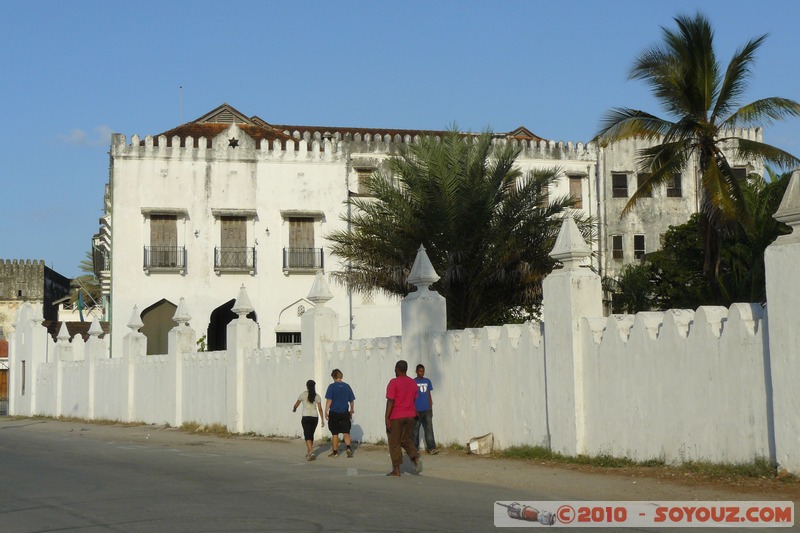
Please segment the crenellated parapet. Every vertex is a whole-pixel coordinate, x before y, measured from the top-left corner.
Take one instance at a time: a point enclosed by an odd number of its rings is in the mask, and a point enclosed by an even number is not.
[[[611,315],[607,317],[584,317],[587,339],[597,346],[610,343],[626,345],[631,339],[638,340],[663,341],[667,339],[690,342],[699,336],[704,338],[711,337],[722,340],[731,337],[738,339],[743,336],[753,337],[762,330],[765,317],[765,310],[758,304],[735,303],[729,308],[714,306],[700,306],[697,311],[685,310],[669,310],[665,312],[641,312],[634,315]]]
[[[115,134],[112,138],[111,152],[113,157],[130,158],[154,158],[184,160],[210,160],[307,161],[327,162],[340,160],[351,154],[378,154],[383,156],[397,154],[402,147],[420,142],[422,136],[409,134],[351,133],[346,134],[315,131],[293,131],[289,139],[249,139],[250,143],[242,143],[242,139],[247,136],[242,131],[240,137],[232,136],[229,129],[222,134],[212,138],[147,136],[143,139],[134,134],[128,143],[124,134]],[[594,160],[597,155],[595,145],[591,143],[524,140],[499,138],[492,141],[497,144],[511,144],[520,149],[520,158],[554,160]],[[234,137],[241,142],[234,147],[229,144]]]
[[[44,295],[44,286],[45,264],[43,260],[16,260],[5,259],[0,261],[0,299],[9,300],[17,299],[32,300],[41,300]]]

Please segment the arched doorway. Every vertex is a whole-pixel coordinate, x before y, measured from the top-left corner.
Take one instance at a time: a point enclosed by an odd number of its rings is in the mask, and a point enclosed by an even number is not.
[[[140,330],[147,338],[147,355],[164,354],[168,353],[168,333],[176,324],[172,319],[176,312],[177,306],[164,298],[158,302],[143,310],[140,316],[144,325]]]
[[[207,347],[208,351],[214,351],[225,350],[227,347],[227,325],[238,316],[232,310],[235,303],[235,298],[231,300],[218,307],[211,313],[209,326],[207,332]],[[252,310],[246,317],[257,322],[256,313]]]

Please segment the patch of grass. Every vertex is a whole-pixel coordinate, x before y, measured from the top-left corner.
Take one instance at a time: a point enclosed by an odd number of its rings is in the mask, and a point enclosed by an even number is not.
[[[777,475],[775,466],[768,460],[764,458],[757,458],[751,463],[722,464],[700,461],[689,461],[682,464],[677,468],[682,470],[710,478],[719,478],[738,477],[772,479],[777,478],[783,481],[794,482],[799,481],[798,477],[790,474]]]
[[[575,464],[609,468],[642,467],[651,467],[664,466],[664,461],[660,459],[653,459],[642,461],[637,461],[629,458],[617,457],[607,454],[601,454],[593,456],[582,455],[570,456],[554,452],[543,446],[517,446],[508,448],[497,453],[496,456],[508,458],[534,460],[565,464]]]
[[[62,416],[57,418],[47,417],[35,417],[38,418],[44,418],[73,423],[80,423],[107,426],[111,426],[136,427],[144,424],[140,422],[125,422],[117,420],[105,419],[86,419],[75,417],[66,417]]]
[[[235,433],[230,432],[225,425],[217,423],[208,425],[203,425],[193,421],[189,421],[182,424],[179,429],[182,431],[190,433],[195,433],[210,434],[222,437],[229,438],[235,435]]]
[[[775,466],[767,458],[755,458],[751,463],[739,463],[733,464],[698,461],[688,461],[678,465],[667,465],[663,459],[653,459],[638,461],[629,458],[613,456],[609,454],[568,456],[550,450],[543,446],[515,446],[495,453],[493,456],[512,459],[529,460],[557,464],[570,464],[611,469],[620,468],[643,468],[664,469],[678,473],[691,474],[711,480],[717,480],[735,478],[748,478],[775,479],[789,483],[800,483],[800,477],[785,472],[777,473]]]
[[[373,443],[377,446],[386,446],[387,444],[387,443],[386,439],[382,438]]]
[[[451,442],[442,446],[438,446],[441,448],[445,448],[449,450],[456,451],[464,451],[468,450],[466,445],[455,442]]]

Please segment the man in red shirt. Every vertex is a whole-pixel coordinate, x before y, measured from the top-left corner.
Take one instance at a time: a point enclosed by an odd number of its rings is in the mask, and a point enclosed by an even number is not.
[[[422,470],[422,463],[416,446],[413,439],[413,430],[416,416],[415,401],[418,391],[416,383],[413,379],[407,376],[408,365],[406,361],[400,359],[395,366],[395,378],[390,381],[387,387],[386,398],[387,398],[385,418],[389,444],[390,453],[393,469],[387,476],[401,476],[400,467],[402,460],[402,449],[404,449],[415,466],[414,474],[419,474]]]

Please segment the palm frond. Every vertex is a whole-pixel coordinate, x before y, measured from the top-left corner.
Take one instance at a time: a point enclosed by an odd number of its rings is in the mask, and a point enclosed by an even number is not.
[[[757,100],[741,107],[733,113],[724,121],[723,126],[730,127],[760,125],[767,125],[771,124],[775,121],[793,117],[800,117],[800,104],[796,101],[784,98],[776,97],[768,98]]]
[[[666,134],[673,124],[643,111],[627,108],[614,108],[606,113],[601,120],[601,126],[594,139],[605,144],[610,142],[639,137],[646,139],[655,139]]]
[[[738,100],[747,88],[747,80],[751,73],[751,65],[755,58],[755,54],[767,36],[766,34],[749,41],[735,53],[729,64],[720,87],[720,91],[712,113],[712,117],[722,117],[728,115],[737,105]]]
[[[737,138],[735,141],[735,150],[738,158],[745,160],[758,160],[774,164],[784,169],[791,169],[800,166],[800,158],[774,146],[749,139]]]

